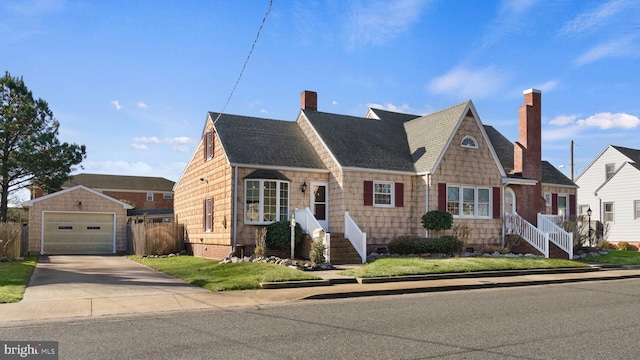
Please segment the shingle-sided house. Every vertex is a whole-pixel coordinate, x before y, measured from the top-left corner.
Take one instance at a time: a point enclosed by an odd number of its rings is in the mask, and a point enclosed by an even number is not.
[[[640,186],[640,150],[618,146],[608,145],[579,176],[575,182],[581,187],[578,196],[579,215],[586,215],[588,209],[592,209],[591,222],[599,221],[607,224],[608,241],[615,242],[625,241],[640,244]]]
[[[421,223],[422,215],[431,210],[448,211],[454,215],[454,224],[466,225],[470,230],[466,246],[478,249],[487,244],[501,244],[505,213],[518,214],[535,226],[540,214],[575,215],[575,184],[541,158],[541,92],[531,89],[524,92],[525,104],[520,107],[520,141],[512,143],[492,127],[483,125],[471,100],[426,116],[397,113],[371,108],[363,118],[317,111],[317,93],[304,90],[301,96],[301,110],[295,122],[213,113],[207,115],[202,140],[174,188],[176,219],[186,226],[188,244],[197,256],[224,258],[239,247],[250,248],[255,244],[255,229],[279,220],[289,220],[292,215],[310,232],[320,226],[333,238],[348,238],[363,259],[367,253],[386,246],[397,235],[427,235]],[[546,192],[549,199],[548,205],[543,196]]]

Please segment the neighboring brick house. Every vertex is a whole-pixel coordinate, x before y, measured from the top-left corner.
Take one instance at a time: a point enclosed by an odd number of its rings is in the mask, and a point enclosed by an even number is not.
[[[490,244],[501,244],[503,237],[502,220],[505,213],[517,213],[535,225],[538,213],[575,214],[575,184],[550,164],[541,160],[541,91],[531,89],[524,92],[525,103],[520,109],[520,141],[513,144],[492,127],[484,126],[471,100],[426,116],[397,113],[371,108],[363,118],[317,111],[317,93],[304,90],[301,97],[301,110],[295,122],[213,113],[207,115],[202,140],[174,188],[176,219],[186,226],[188,245],[197,256],[223,258],[240,246],[253,247],[255,229],[278,220],[288,220],[295,209],[308,208],[320,225],[333,237],[347,237],[354,225],[362,231],[367,253],[385,246],[397,235],[427,235],[421,224],[421,216],[431,210],[450,211],[454,216],[454,223],[467,226],[471,230],[466,246],[477,248]],[[549,193],[551,201],[547,207],[542,193]]]
[[[117,200],[132,204],[134,208],[128,211],[128,216],[142,218],[146,213],[148,221],[157,222],[171,222],[173,218],[173,190],[174,182],[160,177],[132,176],[81,173],[73,176],[61,186],[62,191],[80,184]],[[45,195],[37,188],[31,190],[31,199]]]

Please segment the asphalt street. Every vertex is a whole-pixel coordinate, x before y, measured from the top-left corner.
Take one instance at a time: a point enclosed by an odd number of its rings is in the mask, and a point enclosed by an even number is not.
[[[0,324],[0,340],[59,340],[60,359],[391,359],[637,359],[640,355],[636,340],[640,325],[640,317],[636,310],[640,300],[640,279],[624,279],[506,288],[500,288],[327,300],[305,300],[293,303],[243,307],[81,318]]]

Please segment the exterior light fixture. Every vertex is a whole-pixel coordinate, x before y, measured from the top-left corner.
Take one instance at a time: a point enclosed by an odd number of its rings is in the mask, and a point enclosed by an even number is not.
[[[305,193],[307,189],[307,186],[306,181],[301,185],[301,189],[302,193]]]
[[[80,208],[81,210],[82,206],[82,202],[80,201],[79,200],[77,204],[78,208]]]

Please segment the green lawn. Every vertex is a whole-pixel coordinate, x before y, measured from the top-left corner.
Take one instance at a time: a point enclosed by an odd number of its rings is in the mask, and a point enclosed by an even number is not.
[[[143,259],[132,255],[131,259],[152,268],[185,281],[212,291],[222,291],[256,289],[260,288],[259,283],[265,282],[317,280],[321,278],[309,273],[274,264],[245,262],[225,264],[218,264],[217,260],[188,256]]]
[[[590,258],[590,257],[582,259],[583,261],[590,262],[607,263],[611,264],[624,265],[640,265],[640,251],[624,250],[611,250],[609,254]]]
[[[21,300],[30,278],[37,263],[38,256],[31,256],[26,258],[26,260],[21,262],[0,262],[0,303],[9,303],[18,302]]]
[[[479,271],[502,270],[541,269],[556,268],[568,268],[583,267],[588,265],[568,260],[536,258],[485,258],[481,257],[467,258],[432,259],[413,257],[400,257],[398,258],[381,258],[367,264],[360,268],[342,271],[344,275],[362,278],[414,275],[469,272]]]

